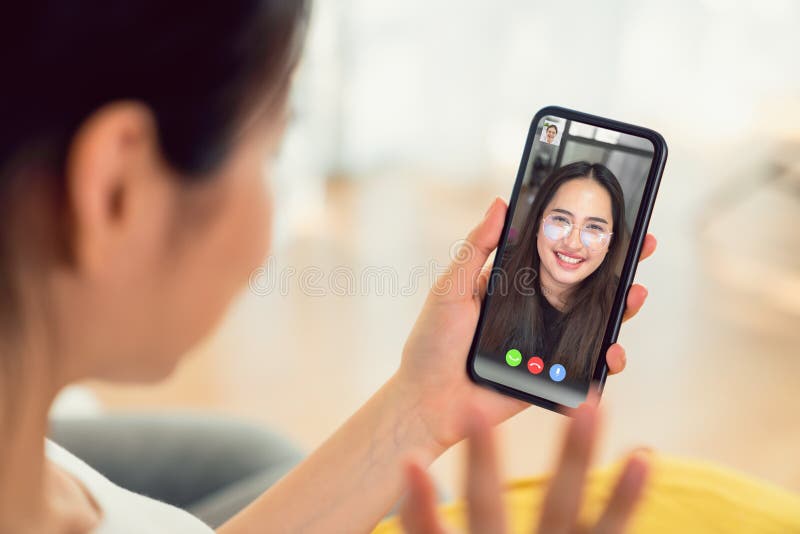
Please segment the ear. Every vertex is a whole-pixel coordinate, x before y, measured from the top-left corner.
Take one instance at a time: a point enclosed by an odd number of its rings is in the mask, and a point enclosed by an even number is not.
[[[131,216],[131,205],[138,189],[145,186],[164,167],[158,146],[154,116],[147,106],[134,102],[116,102],[99,109],[81,125],[71,144],[67,159],[66,172],[67,195],[72,218],[72,233],[73,255],[77,268],[89,273],[97,273],[103,270],[116,252]]]

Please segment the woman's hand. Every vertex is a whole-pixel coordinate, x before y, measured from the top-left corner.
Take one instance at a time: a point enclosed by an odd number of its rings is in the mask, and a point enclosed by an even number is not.
[[[487,425],[494,425],[524,408],[527,404],[476,386],[467,377],[465,363],[477,322],[489,272],[482,270],[490,253],[497,245],[506,211],[505,203],[496,199],[481,223],[471,232],[465,244],[468,254],[465,259],[454,263],[451,271],[438,279],[404,348],[402,363],[398,372],[309,457],[219,530],[231,534],[258,530],[273,532],[368,532],[384,516],[399,496],[404,485],[402,464],[412,450],[428,464],[446,448],[465,437],[467,432],[457,423],[472,414],[469,405],[479,406]],[[628,297],[626,317],[631,317],[642,306],[646,293],[642,287],[633,286]],[[611,372],[619,372],[624,366],[624,351],[616,344],[607,354]],[[655,247],[655,240],[648,235],[642,256],[650,255]],[[308,502],[314,503],[313,514],[309,514]]]
[[[623,532],[643,491],[648,473],[647,457],[638,453],[631,455],[621,472],[605,510],[595,525],[590,528],[578,524],[584,484],[598,432],[599,420],[597,408],[588,402],[577,409],[569,425],[556,471],[551,481],[540,512],[537,532],[550,533],[594,532],[607,534]],[[502,500],[503,489],[497,465],[497,458],[490,426],[480,412],[476,412],[470,419],[466,497],[468,505],[468,521],[471,534],[484,533],[501,534],[508,531]],[[447,531],[437,516],[435,488],[423,466],[412,460],[405,466],[408,491],[401,515],[401,521],[408,534],[443,534]]]
[[[465,367],[466,360],[477,323],[490,269],[485,265],[489,256],[497,246],[508,206],[501,199],[495,199],[482,220],[461,245],[449,270],[438,278],[404,347],[401,367],[395,378],[406,395],[418,399],[417,414],[430,433],[434,443],[443,450],[465,437],[456,422],[462,420],[465,407],[471,405],[480,406],[490,425],[495,425],[529,406],[525,402],[502,395],[477,385],[468,378]],[[635,284],[629,289],[624,319],[632,318],[644,304],[647,292],[643,286]],[[622,345],[614,344],[607,351],[606,356],[610,374],[621,372],[625,368],[626,356]],[[648,233],[643,244],[640,261],[651,255],[656,247],[656,239]]]

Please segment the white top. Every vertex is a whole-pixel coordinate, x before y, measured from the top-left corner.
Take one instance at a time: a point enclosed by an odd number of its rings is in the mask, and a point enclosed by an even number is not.
[[[81,460],[50,440],[46,440],[46,456],[57,465],[77,479],[95,500],[102,514],[101,522],[92,534],[150,534],[176,534],[210,534],[214,531],[198,519],[187,512],[167,504],[127,490],[116,485]]]

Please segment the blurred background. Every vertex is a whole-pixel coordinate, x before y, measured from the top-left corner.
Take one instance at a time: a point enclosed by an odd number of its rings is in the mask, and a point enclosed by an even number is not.
[[[638,445],[727,465],[791,489],[800,490],[798,378],[800,374],[800,190],[800,3],[791,0],[546,2],[538,0],[460,1],[316,0],[308,42],[293,94],[294,118],[272,181],[277,211],[270,257],[220,327],[166,383],[151,387],[89,386],[105,410],[205,410],[275,427],[307,449],[315,447],[364,402],[397,368],[402,347],[431,282],[409,285],[414,273],[448,261],[450,247],[478,222],[494,196],[510,194],[530,120],[539,107],[555,104],[650,127],[664,134],[671,151],[650,229],[659,239],[658,253],[639,267],[636,280],[650,288],[646,309],[622,328],[621,340],[629,354],[627,371],[609,380],[604,398],[608,422],[599,461],[610,461]],[[512,478],[542,472],[550,467],[564,418],[534,407],[502,425],[504,469]],[[371,282],[348,292],[331,291],[324,281],[335,270],[395,272],[401,291],[386,290]],[[461,453],[457,447],[435,463],[434,470],[443,488],[458,492]],[[312,267],[324,275],[311,291],[299,278]],[[72,400],[56,410],[80,411],[80,401]]]

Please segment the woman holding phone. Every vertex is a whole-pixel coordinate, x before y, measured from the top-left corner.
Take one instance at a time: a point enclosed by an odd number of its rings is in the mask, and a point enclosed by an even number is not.
[[[167,377],[188,350],[208,333],[266,253],[271,207],[262,174],[265,159],[276,151],[285,125],[287,95],[306,24],[308,7],[304,1],[237,0],[223,4],[188,2],[96,2],[85,0],[63,5],[29,1],[3,16],[0,33],[7,44],[0,51],[7,72],[0,107],[0,345],[0,533],[69,532],[207,532],[211,529],[181,509],[120,488],[69,452],[46,439],[50,403],[65,385],[91,378],[119,382],[153,382]],[[487,425],[498,424],[528,405],[474,385],[463,372],[487,277],[484,264],[499,240],[506,204],[496,199],[466,240],[475,252],[438,279],[402,351],[398,371],[347,422],[299,466],[220,528],[220,532],[367,532],[396,502],[404,488],[403,463],[412,451],[424,466],[469,433],[463,422],[478,405]],[[606,355],[612,373],[625,366],[624,349],[614,344]],[[645,289],[633,287],[627,300],[627,317],[643,306]],[[456,292],[454,279],[470,280],[467,292]],[[654,251],[652,236],[645,242],[643,258]],[[205,444],[186,441],[186,453]]]
[[[551,363],[560,363],[565,367],[567,380],[579,384],[587,384],[593,372],[593,358],[599,351],[603,333],[612,306],[618,283],[618,270],[626,249],[623,190],[614,174],[601,164],[579,161],[559,167],[543,182],[525,219],[517,240],[506,248],[503,266],[508,283],[506,288],[492,295],[481,342],[481,352],[501,354],[513,347],[525,354],[540,355]],[[534,274],[528,278],[517,275],[527,272]],[[520,287],[525,282],[534,287]]]

